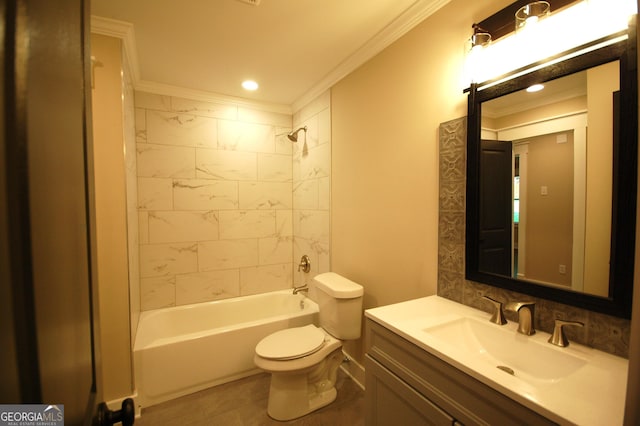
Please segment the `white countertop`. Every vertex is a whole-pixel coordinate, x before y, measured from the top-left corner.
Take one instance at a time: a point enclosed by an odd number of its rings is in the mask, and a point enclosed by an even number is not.
[[[550,335],[539,331],[533,336],[517,335],[517,323],[511,322],[503,327],[489,323],[490,314],[438,296],[431,296],[366,310],[365,316],[394,332],[423,349],[527,407],[560,424],[607,426],[622,425],[623,421],[628,367],[628,360],[575,343],[562,349],[546,342]],[[506,335],[546,352],[559,351],[550,355],[583,360],[580,367],[560,379],[554,380],[529,380],[507,374],[472,352],[442,340],[427,331],[431,327],[450,323],[465,317],[471,321],[484,321],[500,330],[499,334]]]

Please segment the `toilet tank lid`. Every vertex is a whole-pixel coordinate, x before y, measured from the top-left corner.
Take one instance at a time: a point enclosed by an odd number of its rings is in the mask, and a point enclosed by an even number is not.
[[[363,295],[363,287],[360,285],[334,272],[328,272],[316,275],[314,279],[316,286],[331,296],[337,298],[355,298]]]

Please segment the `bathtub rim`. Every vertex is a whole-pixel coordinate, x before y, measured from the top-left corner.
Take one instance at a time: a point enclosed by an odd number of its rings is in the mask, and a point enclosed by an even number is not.
[[[173,306],[141,312],[138,323],[138,328],[136,334],[136,338],[132,350],[133,353],[181,341],[202,338],[215,333],[225,333],[232,332],[247,327],[256,326],[265,323],[266,320],[273,321],[277,321],[289,318],[295,318],[306,315],[313,314],[319,314],[319,306],[315,301],[302,293],[295,295],[291,294],[291,289],[286,289],[263,293],[228,298],[177,306]],[[153,317],[165,314],[169,312],[181,311],[208,307],[224,303],[240,303],[245,300],[260,298],[272,294],[277,294],[288,295],[298,298],[305,303],[305,307],[299,311],[294,313],[287,313],[265,317],[254,320],[242,322],[226,326],[223,326],[154,340],[150,343],[142,346],[140,329],[144,322],[152,320]]]

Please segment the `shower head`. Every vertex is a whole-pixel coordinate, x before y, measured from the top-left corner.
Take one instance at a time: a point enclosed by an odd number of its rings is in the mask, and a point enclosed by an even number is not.
[[[293,142],[297,142],[298,138],[298,133],[303,129],[306,135],[307,127],[305,126],[303,127],[301,127],[296,130],[291,132],[287,135],[288,139],[292,141]]]

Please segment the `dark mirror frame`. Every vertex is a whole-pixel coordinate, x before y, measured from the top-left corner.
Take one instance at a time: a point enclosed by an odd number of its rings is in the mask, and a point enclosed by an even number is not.
[[[466,243],[465,258],[466,279],[578,307],[619,317],[630,318],[632,301],[634,269],[636,226],[638,140],[638,103],[637,80],[636,37],[635,25],[628,30],[628,39],[563,61],[481,90],[485,84],[472,84],[469,91],[468,105],[466,214]],[[478,266],[479,256],[479,218],[480,206],[479,191],[481,111],[483,102],[526,88],[533,84],[558,78],[609,62],[620,59],[620,78],[619,135],[614,139],[613,156],[613,173],[612,212],[609,281],[609,297],[601,297],[480,271]]]

